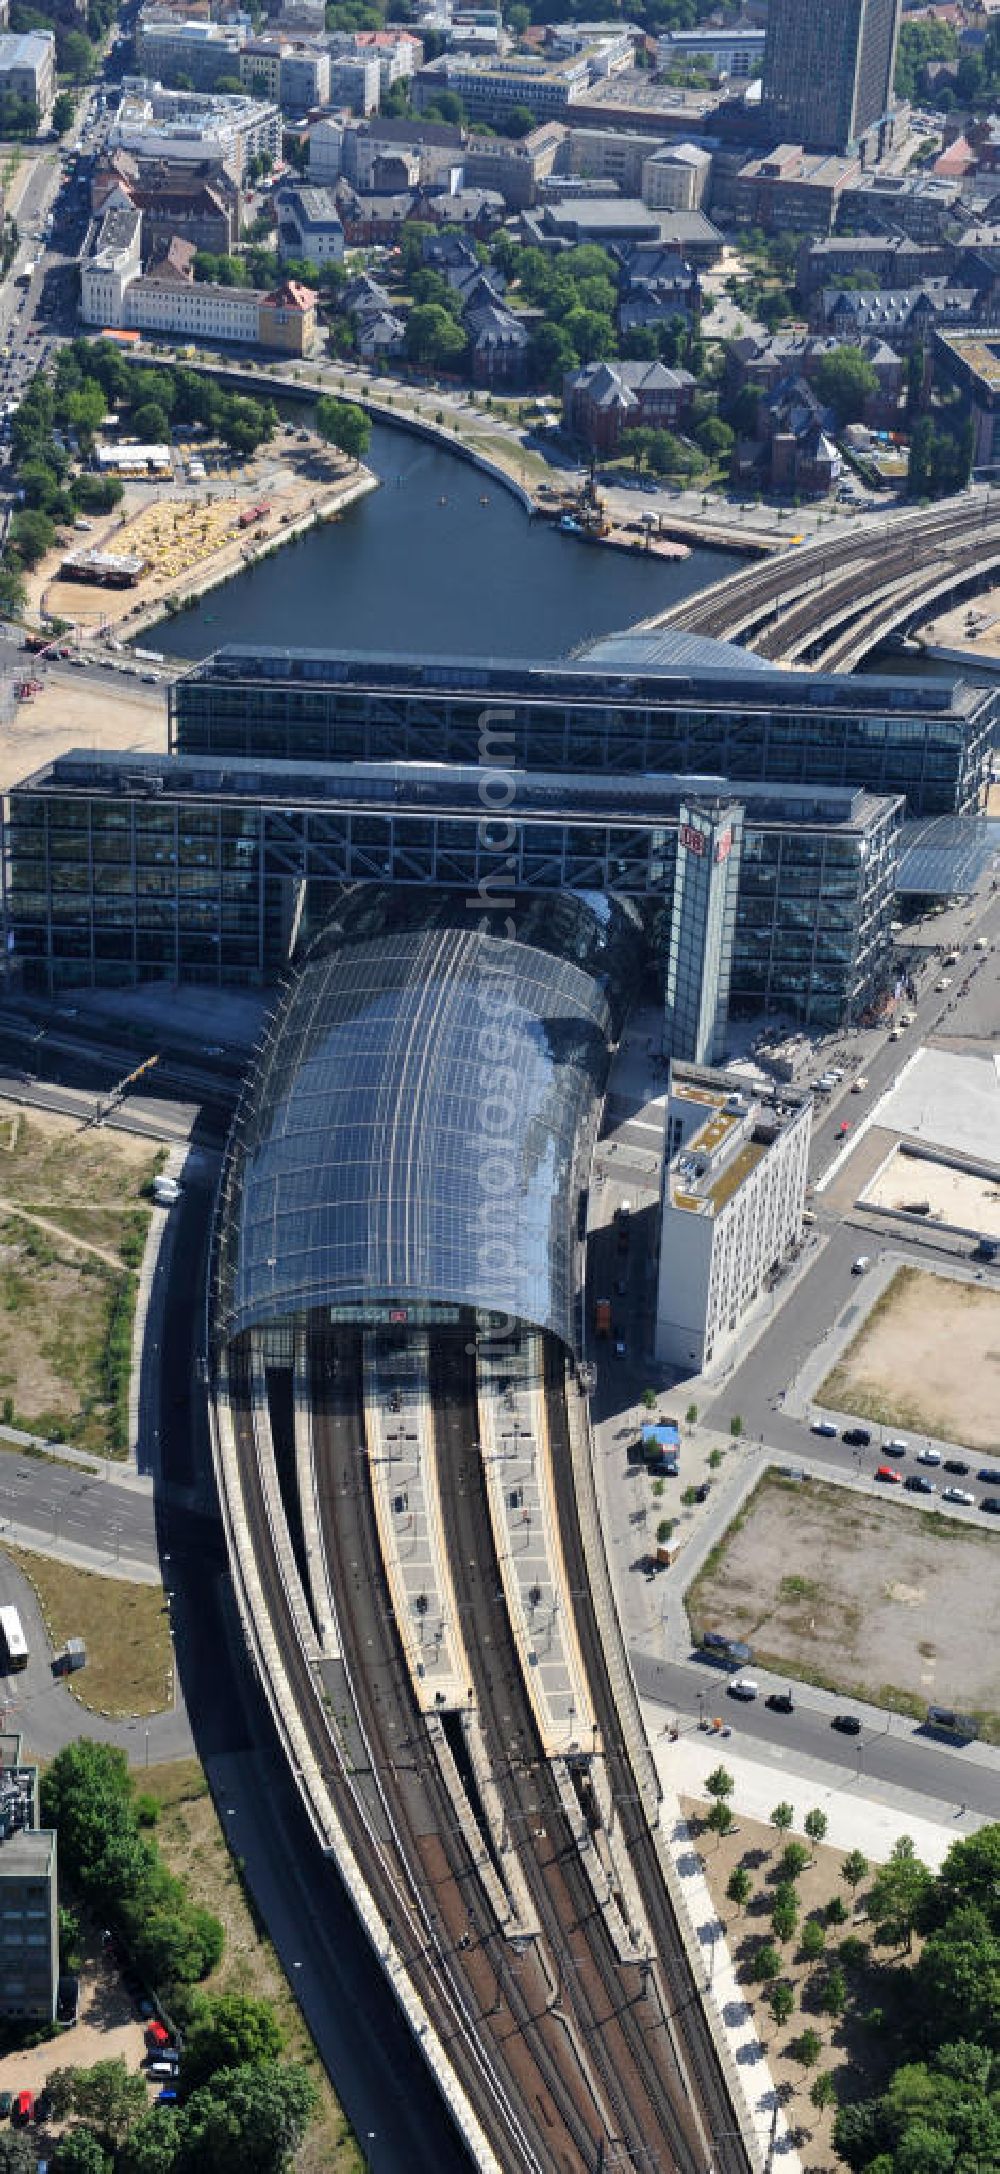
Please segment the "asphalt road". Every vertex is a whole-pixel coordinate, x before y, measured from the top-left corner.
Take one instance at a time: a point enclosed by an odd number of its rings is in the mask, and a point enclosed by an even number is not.
[[[93,1476],[81,1465],[61,1465],[40,1457],[28,1457],[0,1442],[0,1531],[7,1538],[30,1545],[35,1540],[43,1543],[47,1551],[77,1545],[107,1558],[108,1564],[135,1562],[154,1569],[158,1559],[152,1492],[111,1478],[115,1467],[96,1461]]]
[[[952,1807],[963,1804],[968,1811],[1000,1820],[1000,1766],[985,1759],[974,1743],[965,1748],[940,1742],[902,1716],[880,1714],[877,1721],[865,1721],[859,1737],[840,1736],[830,1725],[835,1712],[859,1712],[851,1701],[795,1684],[795,1711],[789,1716],[769,1712],[764,1696],[753,1702],[736,1701],[727,1695],[727,1677],[699,1659],[668,1660],[633,1650],[630,1655],[640,1695],[696,1723],[701,1716],[721,1717],[733,1729],[734,1749],[765,1755],[794,1769],[804,1757],[829,1767],[829,1786],[844,1789],[862,1784],[867,1795],[879,1782]],[[752,1672],[766,1694],[772,1684],[757,1668]],[[777,1679],[773,1687],[784,1690],[784,1683]]]

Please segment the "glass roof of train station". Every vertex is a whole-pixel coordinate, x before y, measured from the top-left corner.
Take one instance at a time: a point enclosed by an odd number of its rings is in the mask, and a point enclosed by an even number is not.
[[[506,940],[469,926],[391,930],[374,940],[317,943],[291,988],[249,1083],[225,1177],[216,1294],[216,1331],[226,1337],[306,1311],[372,1306],[484,1310],[543,1328],[574,1348],[579,1148],[604,1087],[612,1011],[600,965],[602,947],[613,979],[616,931],[592,912],[591,958],[582,965],[535,944]]]

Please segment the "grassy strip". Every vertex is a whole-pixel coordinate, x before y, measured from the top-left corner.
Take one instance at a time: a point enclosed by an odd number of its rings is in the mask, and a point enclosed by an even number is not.
[[[285,2036],[288,2057],[304,2064],[320,2095],[317,2114],[296,2157],[296,2174],[361,2174],[363,2161],[304,2020],[246,1888],[239,1861],[231,1855],[200,1764],[192,1759],[152,1767],[141,1776],[143,1791],[155,1797],[162,1808],[156,1832],[160,1850],[171,1871],[182,1879],[191,1901],[211,1909],[223,1922],[226,1938],[222,1962],[204,1985],[208,1992],[239,1992],[269,1999]]]
[[[66,1679],[69,1687],[82,1706],[104,1715],[130,1718],[158,1713],[173,1703],[173,1654],[163,1587],[136,1584],[91,1573],[3,1542],[4,1551],[33,1587],[53,1649],[61,1650],[69,1636],[83,1636],[87,1650],[87,1667]]]

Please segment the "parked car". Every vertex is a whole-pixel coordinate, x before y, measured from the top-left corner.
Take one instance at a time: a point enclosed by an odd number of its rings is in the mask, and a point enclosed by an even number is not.
[[[13,2095],[11,2091],[6,2089],[0,2092],[0,2119],[6,2119],[10,2117],[13,2104]]]
[[[907,1452],[907,1445],[900,1441],[891,1440],[883,1444],[883,1455],[895,1458],[903,1458]]]
[[[784,1692],[770,1694],[766,1700],[766,1705],[769,1710],[780,1713],[789,1714],[794,1711],[794,1701],[792,1692],[789,1690]]]
[[[176,2058],[172,2060],[160,2057],[147,2061],[147,2073],[151,2079],[169,2082],[177,2078],[178,2062]]]
[[[34,2097],[31,2091],[26,2088],[16,2094],[11,2118],[15,2125],[25,2126],[30,2122],[34,2107]]]
[[[948,1486],[943,1489],[941,1501],[966,1506],[972,1506],[976,1499],[971,1491],[956,1486]]]
[[[749,1677],[736,1677],[730,1681],[727,1688],[728,1695],[739,1700],[747,1702],[756,1700],[759,1695],[759,1685],[757,1681]]]
[[[44,2087],[36,2096],[34,2108],[34,2116],[36,2123],[43,2124],[52,2116],[53,2104],[52,2094]]]
[[[1000,1469],[987,1466],[978,1469],[977,1476],[980,1482],[989,1485],[1000,1485]]]
[[[893,1484],[901,1484],[902,1475],[891,1466],[881,1463],[875,1470],[875,1479],[879,1482]]]
[[[846,1446],[861,1448],[870,1446],[871,1440],[871,1434],[867,1429],[860,1427],[852,1427],[844,1431],[842,1438]]]
[[[833,1717],[831,1724],[833,1728],[843,1734],[855,1736],[861,1733],[862,1724],[860,1718],[850,1713],[840,1713]]]
[[[903,1485],[907,1491],[925,1494],[932,1494],[935,1490],[935,1483],[921,1474],[913,1474],[907,1476]]]
[[[64,1973],[59,1976],[57,1990],[56,2021],[67,2026],[72,2025],[77,2018],[79,1991],[79,1980],[75,1973]]]
[[[945,1460],[943,1468],[946,1472],[962,1477],[969,1475],[970,1467],[967,1461],[952,1458]]]
[[[867,1088],[868,1084],[868,1080],[866,1076],[860,1075],[853,1081],[851,1089],[852,1094],[859,1094]]]
[[[870,1256],[864,1255],[860,1255],[854,1260],[851,1271],[853,1275],[860,1275],[864,1273],[870,1265]]]
[[[178,2095],[175,2088],[167,2086],[159,2091],[156,2097],[155,2104],[160,2105],[171,2105],[176,2104]]]
[[[147,2023],[144,2035],[148,2046],[152,2048],[168,2048],[172,2042],[170,2033],[159,2019],[154,2018]]]
[[[984,1512],[994,1515],[1000,1515],[1000,1496],[986,1496],[981,1499],[979,1507]]]
[[[832,1421],[824,1420],[819,1420],[812,1423],[810,1431],[814,1434],[831,1440],[837,1437],[838,1429]]]
[[[935,1467],[941,1466],[942,1461],[941,1451],[931,1447],[926,1447],[917,1453],[917,1462],[924,1465]],[[1000,1472],[995,1476],[1000,1482]]]

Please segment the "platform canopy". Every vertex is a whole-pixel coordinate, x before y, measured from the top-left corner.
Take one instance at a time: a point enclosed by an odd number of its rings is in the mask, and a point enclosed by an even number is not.
[[[393,930],[371,939],[318,943],[295,980],[269,1035],[239,1115],[224,1185],[215,1326],[221,1336],[319,1311],[335,1321],[367,1308],[371,1319],[455,1319],[465,1307],[531,1324],[576,1345],[575,1255],[584,1157],[607,1073],[615,944],[614,916],[580,903],[563,954],[467,926]]]

